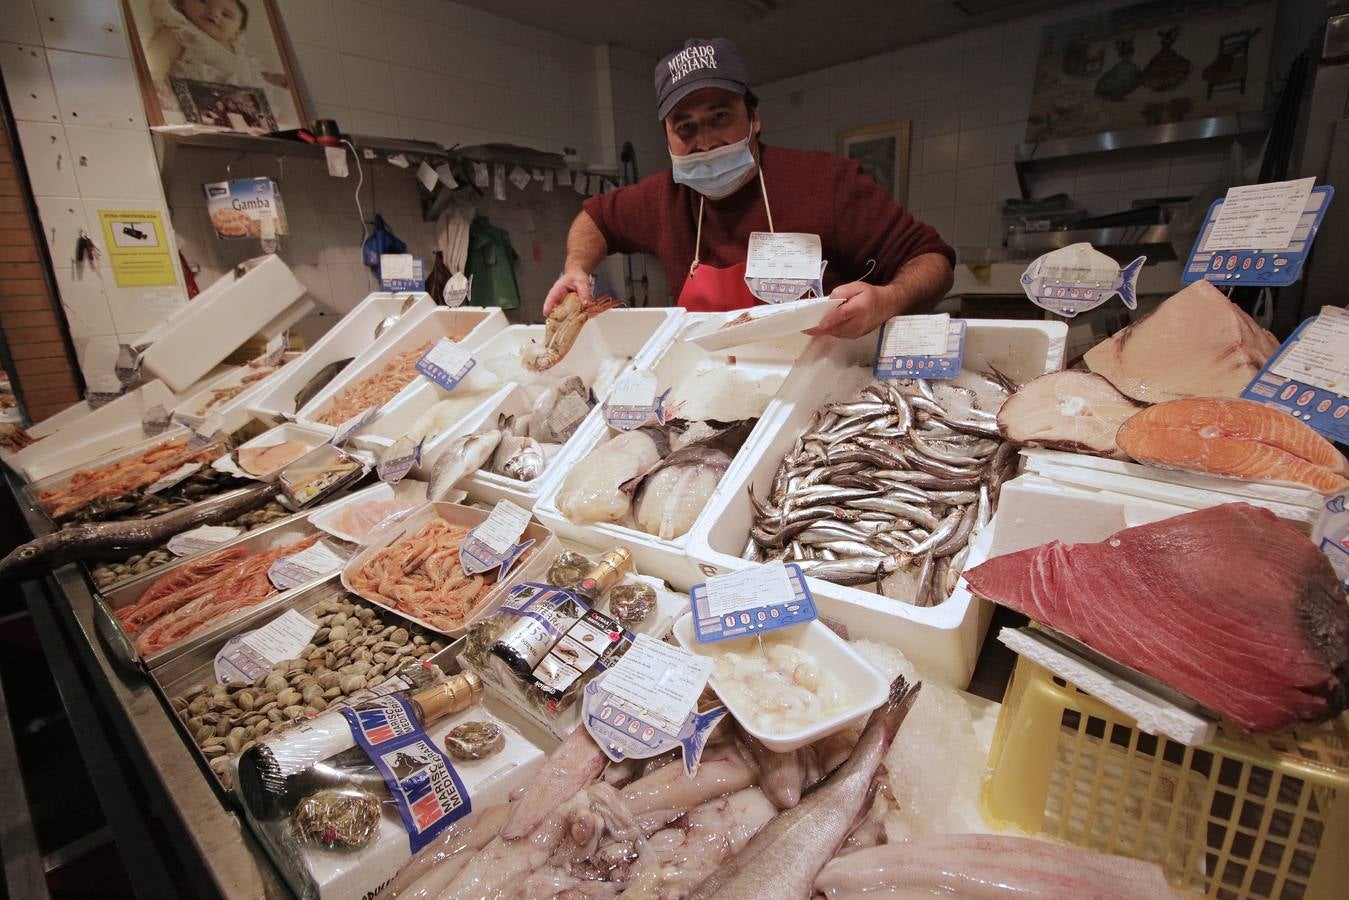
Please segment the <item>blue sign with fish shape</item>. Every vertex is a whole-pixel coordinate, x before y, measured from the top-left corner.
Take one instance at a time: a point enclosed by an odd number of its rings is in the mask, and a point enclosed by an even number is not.
[[[775,562],[761,565],[717,577],[693,586],[690,591],[696,637],[700,643],[709,643],[763,633],[810,622],[819,616],[801,568],[794,563]]]
[[[1118,293],[1126,308],[1133,309],[1137,307],[1137,282],[1147,256],[1140,256],[1122,268],[1117,262],[1088,243],[1083,242],[1058,249],[1045,254],[1033,261],[1020,278],[1024,291],[1033,303],[1059,315],[1071,317],[1099,306]]]
[[[678,726],[672,729],[667,723],[657,723],[648,710],[606,689],[603,676],[587,684],[584,691],[582,720],[585,727],[608,758],[616,763],[628,758],[647,759],[677,748],[681,749],[684,768],[690,777],[696,774],[701,757],[711,733],[728,712],[724,706],[718,705],[704,712],[691,711]]]
[[[1225,202],[1225,198],[1216,199],[1211,205],[1181,277],[1182,282],[1187,284],[1204,280],[1220,285],[1266,287],[1291,285],[1300,278],[1302,269],[1334,193],[1332,186],[1317,186],[1312,189],[1289,243],[1285,247],[1264,249],[1204,249]]]

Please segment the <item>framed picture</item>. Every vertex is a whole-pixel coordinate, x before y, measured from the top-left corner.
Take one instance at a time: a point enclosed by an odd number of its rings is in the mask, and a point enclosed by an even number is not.
[[[838,154],[860,163],[864,173],[871,177],[899,203],[906,204],[909,167],[910,121],[906,119],[842,131],[837,134]]]
[[[250,133],[260,133],[304,127],[309,123],[295,83],[294,70],[273,0],[122,0],[149,122],[152,126],[194,123]]]

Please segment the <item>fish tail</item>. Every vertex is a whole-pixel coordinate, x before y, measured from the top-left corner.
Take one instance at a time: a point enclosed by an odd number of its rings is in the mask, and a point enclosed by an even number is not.
[[[1146,256],[1140,256],[1130,263],[1121,271],[1119,291],[1121,298],[1128,309],[1135,309],[1137,305],[1137,282],[1147,258]]]

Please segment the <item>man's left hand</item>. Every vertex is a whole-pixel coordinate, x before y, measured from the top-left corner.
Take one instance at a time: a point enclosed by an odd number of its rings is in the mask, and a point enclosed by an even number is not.
[[[889,285],[874,285],[863,282],[853,282],[837,286],[830,295],[834,298],[845,298],[845,302],[828,313],[818,326],[803,332],[809,335],[827,335],[848,339],[860,337],[873,331],[895,314],[894,288]]]

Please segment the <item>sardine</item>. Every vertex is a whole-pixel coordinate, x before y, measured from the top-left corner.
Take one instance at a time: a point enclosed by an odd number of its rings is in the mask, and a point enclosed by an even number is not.
[[[856,585],[869,584],[898,568],[898,562],[892,557],[877,559],[852,559],[833,561],[809,561],[800,564],[804,574],[840,585]]]
[[[294,409],[297,411],[301,409],[343,370],[355,358],[346,358],[329,363],[320,369],[296,394],[294,398]]]
[[[887,701],[871,715],[847,762],[798,805],[781,813],[752,839],[742,852],[725,863],[689,895],[690,900],[715,897],[742,900],[794,898],[809,900],[817,874],[838,850],[873,797],[873,780],[922,683],[910,686],[901,675],[892,683]]]
[[[451,442],[442,452],[433,467],[428,482],[427,499],[433,501],[441,499],[466,476],[479,470],[490,459],[502,438],[501,430],[494,430],[466,435]]]
[[[13,577],[22,578],[79,559],[113,558],[158,547],[180,532],[202,525],[228,521],[264,505],[278,495],[281,489],[279,483],[260,483],[146,519],[72,525],[30,541],[18,547],[0,561],[0,578]]]

